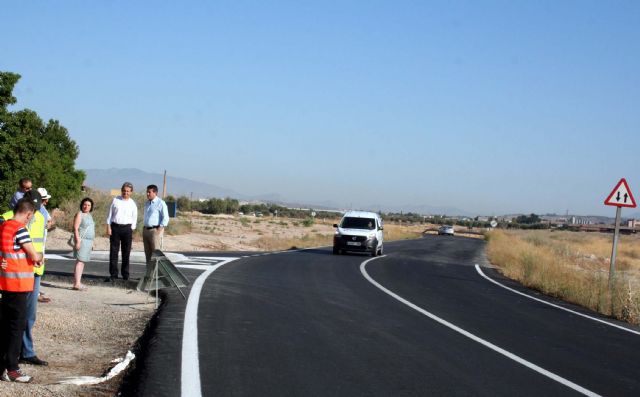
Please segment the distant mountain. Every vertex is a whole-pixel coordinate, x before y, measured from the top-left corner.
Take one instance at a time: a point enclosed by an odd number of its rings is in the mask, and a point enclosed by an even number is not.
[[[87,186],[107,191],[120,188],[123,182],[128,181],[134,185],[134,191],[141,192],[145,190],[148,185],[153,184],[157,185],[160,191],[162,191],[163,175],[158,173],[151,173],[133,168],[122,169],[116,168],[108,169],[85,169],[86,175],[85,183]],[[214,185],[183,178],[171,176],[167,176],[167,193],[176,197],[180,196],[193,197],[194,199],[216,197],[220,198],[229,197],[241,200],[248,200],[252,198],[235,191]]]
[[[436,215],[459,216],[474,217],[478,215],[455,207],[422,205],[416,205],[406,204],[401,206],[382,206],[382,211],[398,213],[402,211],[404,213],[410,212],[425,215]]]
[[[266,202],[293,208],[311,208],[319,210],[338,210],[357,209],[388,212],[403,213],[411,212],[426,215],[474,216],[478,215],[453,207],[418,205],[404,205],[392,206],[380,204],[372,204],[365,207],[349,208],[344,208],[340,205],[330,200],[321,200],[305,202],[296,202],[288,201],[277,193],[250,196],[223,187],[179,177],[167,176],[167,193],[176,197],[183,196],[190,197],[194,199],[215,197],[220,198],[230,197],[243,201]],[[156,184],[161,192],[162,188],[163,175],[158,173],[151,173],[135,168],[112,168],[108,169],[85,169],[86,175],[85,184],[90,187],[106,191],[120,188],[123,182],[128,181],[134,185],[134,191],[143,192],[147,185]]]

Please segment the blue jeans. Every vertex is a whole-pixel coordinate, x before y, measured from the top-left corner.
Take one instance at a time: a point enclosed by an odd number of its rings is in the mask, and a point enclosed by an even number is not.
[[[22,348],[21,357],[25,358],[37,356],[36,355],[33,344],[32,329],[36,320],[36,312],[38,300],[41,277],[36,275],[34,278],[34,291],[27,293],[26,324],[26,328],[23,334],[22,343]]]

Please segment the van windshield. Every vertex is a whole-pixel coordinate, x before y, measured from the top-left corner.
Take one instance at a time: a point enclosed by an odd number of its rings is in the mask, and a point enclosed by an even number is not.
[[[375,229],[375,219],[369,218],[365,218],[347,217],[343,219],[341,226],[342,228],[359,229],[364,229],[371,230]]]

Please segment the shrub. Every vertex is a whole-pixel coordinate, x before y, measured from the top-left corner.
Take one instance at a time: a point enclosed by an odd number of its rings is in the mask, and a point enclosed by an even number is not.
[[[187,219],[178,218],[174,218],[170,220],[168,227],[164,230],[167,235],[180,235],[184,234],[189,233],[193,230],[193,225],[191,220]]]

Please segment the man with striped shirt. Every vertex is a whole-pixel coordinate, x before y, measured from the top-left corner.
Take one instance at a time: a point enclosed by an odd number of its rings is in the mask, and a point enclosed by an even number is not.
[[[26,226],[34,215],[35,207],[33,201],[22,199],[16,205],[13,218],[0,224],[0,256],[2,260],[0,267],[0,291],[2,291],[2,300],[0,304],[1,317],[0,328],[0,358],[4,358],[0,363],[3,380],[24,383],[30,382],[32,377],[23,373],[18,366],[18,361],[22,344],[22,336],[26,326],[26,314],[27,296],[29,292],[33,291],[34,281],[33,266],[40,266],[43,256],[35,250]]]

